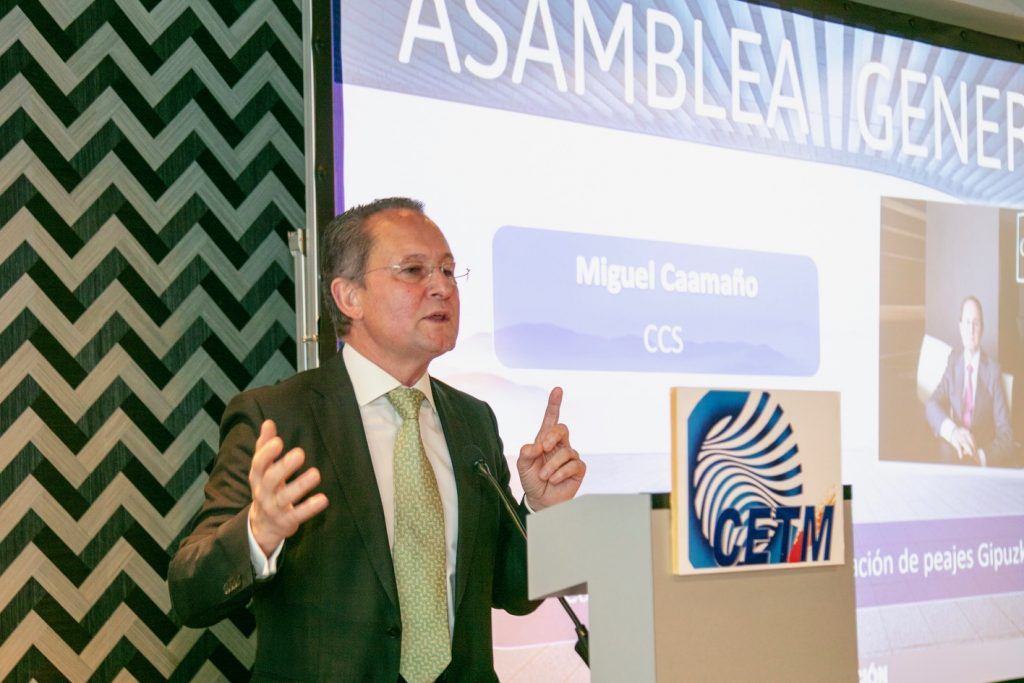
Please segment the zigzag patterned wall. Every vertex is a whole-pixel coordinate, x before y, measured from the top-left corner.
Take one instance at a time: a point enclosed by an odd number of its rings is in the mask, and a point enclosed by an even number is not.
[[[171,615],[165,579],[170,556],[201,500],[203,482],[217,444],[217,424],[227,399],[246,386],[271,382],[294,371],[293,282],[285,232],[303,226],[301,11],[296,0],[0,0],[0,503],[0,677],[4,680],[244,680],[253,655],[254,623],[245,611],[205,632],[179,628]]]

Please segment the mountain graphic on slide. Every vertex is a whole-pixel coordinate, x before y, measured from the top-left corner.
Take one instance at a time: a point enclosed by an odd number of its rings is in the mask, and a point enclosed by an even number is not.
[[[817,354],[804,358],[791,358],[767,345],[734,341],[686,342],[682,353],[650,353],[645,349],[644,340],[640,334],[605,337],[581,333],[550,324],[522,324],[496,329],[494,343],[497,356],[505,366],[520,368],[542,368],[731,374],[810,375],[817,371],[818,361]]]

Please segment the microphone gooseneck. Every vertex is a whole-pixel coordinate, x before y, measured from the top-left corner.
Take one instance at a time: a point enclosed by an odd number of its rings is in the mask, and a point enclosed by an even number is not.
[[[473,466],[477,473],[488,482],[497,494],[507,514],[514,522],[517,529],[524,540],[528,540],[526,529],[516,510],[515,506],[492,473],[479,447],[472,445],[466,449],[467,455],[474,459]],[[560,595],[557,599],[573,623],[577,639],[574,649],[583,662],[589,667],[589,633],[587,628],[580,620],[565,598]]]
[[[483,458],[479,458],[474,463],[474,467],[477,471],[495,490],[506,511],[514,522],[523,539],[527,541],[527,532],[519,516],[510,500],[505,495],[500,485],[492,474],[488,465]]]

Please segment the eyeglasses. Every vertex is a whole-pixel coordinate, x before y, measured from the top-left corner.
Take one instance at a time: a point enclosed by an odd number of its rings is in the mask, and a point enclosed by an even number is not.
[[[455,262],[446,262],[439,264],[435,264],[418,261],[409,261],[364,271],[364,275],[373,272],[383,270],[390,270],[393,277],[400,282],[413,285],[425,283],[431,278],[435,271],[439,271],[453,286],[457,286],[461,282],[467,281],[471,270],[467,268],[457,272]]]

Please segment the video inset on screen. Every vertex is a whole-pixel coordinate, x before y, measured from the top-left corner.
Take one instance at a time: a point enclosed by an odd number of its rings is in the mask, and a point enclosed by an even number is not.
[[[976,467],[1024,468],[1024,347],[1024,247],[1022,231],[1024,213],[1008,209],[889,198],[881,200],[880,243],[879,459]]]

